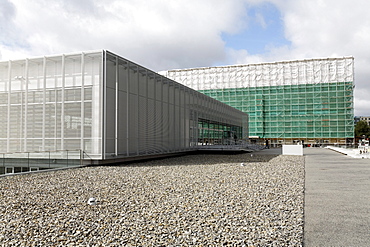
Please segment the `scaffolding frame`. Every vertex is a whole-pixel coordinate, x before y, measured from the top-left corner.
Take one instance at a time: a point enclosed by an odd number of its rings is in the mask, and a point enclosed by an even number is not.
[[[301,142],[308,144],[343,144],[352,143],[354,135],[353,112],[354,66],[354,57],[316,59],[270,63],[202,68],[166,71],[161,73],[172,79],[199,91],[244,112],[249,114],[249,130],[250,136],[271,140],[271,144],[281,144]]]

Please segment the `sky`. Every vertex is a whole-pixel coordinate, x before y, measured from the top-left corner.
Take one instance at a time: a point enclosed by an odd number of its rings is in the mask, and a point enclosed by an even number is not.
[[[370,1],[366,0],[0,0],[0,60],[5,60],[92,50],[106,49],[154,71],[225,65],[257,63],[319,58],[353,56],[355,60],[355,95],[354,99],[355,115],[359,116],[370,115],[370,13]]]

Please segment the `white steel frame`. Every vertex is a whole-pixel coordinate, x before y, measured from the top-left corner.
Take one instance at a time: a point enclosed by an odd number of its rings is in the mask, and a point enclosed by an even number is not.
[[[235,88],[274,86],[323,83],[338,82],[346,82],[353,81],[354,71],[354,57],[344,57],[342,58],[310,59],[306,60],[289,61],[269,63],[254,64],[211,67],[171,70],[172,71],[162,71],[161,74],[180,83],[196,90]]]

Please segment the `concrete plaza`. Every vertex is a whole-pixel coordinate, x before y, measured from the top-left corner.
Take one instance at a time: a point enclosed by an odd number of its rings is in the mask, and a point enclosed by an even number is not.
[[[369,246],[370,240],[370,174],[370,159],[356,159],[325,148],[304,148],[305,162],[305,203],[304,246]]]
[[[304,148],[305,164],[305,185],[304,228],[304,246],[370,246],[370,159],[360,159],[351,157],[326,148]],[[281,148],[263,149],[255,153],[264,154],[281,154]]]

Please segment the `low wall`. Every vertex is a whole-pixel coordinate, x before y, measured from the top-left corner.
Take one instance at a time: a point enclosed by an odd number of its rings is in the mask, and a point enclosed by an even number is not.
[[[282,154],[285,155],[303,155],[303,145],[283,145],[282,148]]]

